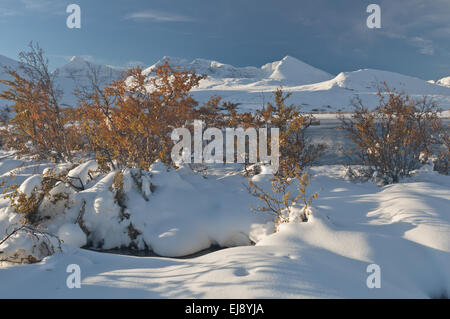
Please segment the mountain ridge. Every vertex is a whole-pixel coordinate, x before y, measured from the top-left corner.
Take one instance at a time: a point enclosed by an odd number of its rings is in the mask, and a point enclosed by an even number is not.
[[[371,107],[376,105],[378,101],[377,94],[378,90],[386,82],[390,88],[405,92],[414,98],[420,98],[424,95],[429,95],[444,109],[450,109],[450,78],[444,78],[433,83],[428,81],[394,72],[370,69],[363,69],[340,73],[335,76],[288,55],[280,60],[264,64],[260,67],[238,67],[212,60],[198,58],[191,61],[181,58],[166,56],[142,71],[144,75],[151,76],[151,72],[159,65],[168,61],[171,66],[179,65],[181,69],[195,70],[200,74],[206,74],[207,78],[201,81],[198,87],[192,90],[194,97],[201,103],[207,100],[213,95],[221,96],[224,100],[241,104],[240,108],[245,111],[253,111],[265,101],[271,101],[271,92],[280,87],[292,93],[290,103],[302,105],[305,111],[329,112],[350,110],[350,102],[355,95],[359,96],[363,102]],[[74,56],[69,62],[57,68],[59,73],[57,83],[64,91],[63,103],[69,105],[75,105],[76,100],[72,93],[76,85],[71,76],[71,71],[78,69],[78,80],[82,82],[87,80],[86,75],[87,68],[90,64],[99,69],[104,79],[102,85],[119,78],[121,70],[108,66],[89,62],[82,57]],[[14,65],[18,62],[6,57],[2,60]]]

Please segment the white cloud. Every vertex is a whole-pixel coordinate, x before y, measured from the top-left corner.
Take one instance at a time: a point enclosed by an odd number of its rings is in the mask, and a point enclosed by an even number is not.
[[[430,40],[424,39],[420,37],[414,37],[408,40],[410,44],[418,48],[419,48],[419,53],[426,55],[434,55],[434,49],[433,42]]]
[[[66,7],[67,3],[56,0],[2,0],[2,5],[0,8],[0,17],[6,17],[23,16],[28,15],[31,13],[41,13],[56,15],[62,15],[66,14]]]
[[[156,10],[144,10],[146,11],[137,12],[130,14],[126,16],[126,19],[141,20],[149,20],[157,22],[194,22],[195,20],[189,17],[172,13],[164,12]]]

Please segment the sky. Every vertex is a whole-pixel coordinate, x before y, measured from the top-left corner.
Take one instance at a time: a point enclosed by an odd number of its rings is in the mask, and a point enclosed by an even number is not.
[[[180,57],[188,59],[204,58],[238,66],[258,66],[278,60],[289,55],[333,74],[365,68],[386,70],[414,76],[427,80],[450,76],[450,0],[213,0],[5,0],[0,0],[0,54],[17,59],[17,54],[25,49],[30,41],[38,42],[45,51],[53,68],[63,64],[76,55],[93,62],[120,67],[136,65],[151,65],[164,56]],[[66,8],[71,3],[81,6],[81,29],[69,29],[66,24],[67,17]],[[366,10],[370,3],[378,4],[381,9],[381,29],[368,29],[366,22],[369,15]]]

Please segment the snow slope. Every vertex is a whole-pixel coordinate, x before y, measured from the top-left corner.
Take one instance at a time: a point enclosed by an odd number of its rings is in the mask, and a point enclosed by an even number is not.
[[[311,84],[297,85],[293,82],[284,83],[283,89],[292,93],[290,100],[291,103],[302,105],[304,110],[309,112],[326,111],[348,111],[352,109],[350,102],[354,97],[359,96],[368,107],[376,106],[378,100],[377,93],[379,88],[383,87],[385,81],[390,88],[405,92],[414,98],[418,99],[426,95],[432,98],[444,109],[450,109],[450,88],[432,84],[420,79],[386,71],[365,69],[351,72],[344,72],[329,80]],[[227,100],[241,104],[241,109],[251,111],[261,106],[262,103],[272,100],[272,92],[278,88],[281,83],[274,83],[267,79],[249,83],[226,80],[206,79],[201,83],[199,88],[194,90],[196,97],[200,100],[204,100],[213,93]]]
[[[133,257],[94,252],[64,245],[63,251],[32,265],[8,266],[0,268],[0,297],[45,298],[230,298],[436,298],[448,296],[450,291],[450,215],[448,210],[450,179],[435,173],[426,168],[398,184],[380,188],[371,183],[356,184],[346,180],[341,166],[313,167],[311,192],[320,190],[320,195],[313,205],[313,213],[308,222],[283,224],[278,233],[269,234],[257,222],[254,226],[256,245],[225,249],[192,259],[178,259],[151,257]],[[82,275],[82,289],[68,289],[66,285],[68,264],[79,264]],[[375,263],[381,267],[381,288],[369,289],[366,284],[368,276],[367,266]],[[210,177],[222,179],[230,173],[216,171]],[[219,195],[213,195],[214,190],[201,190],[220,201]],[[224,218],[233,210],[222,210],[220,214]],[[237,209],[243,208],[239,202],[229,202]],[[218,226],[223,224],[218,215],[213,218]],[[238,185],[229,180],[229,190]],[[196,212],[178,211],[179,216]],[[185,198],[187,205],[197,198]],[[190,185],[200,190],[200,184]]]
[[[300,85],[320,82],[328,80],[332,78],[331,74],[315,68],[299,60],[289,56],[285,56],[282,60],[266,64],[260,68],[267,74],[269,79],[280,80],[282,83]]]
[[[16,61],[0,54],[0,74],[1,76],[5,76],[4,69],[2,68],[7,67],[17,69],[19,65],[19,62]]]

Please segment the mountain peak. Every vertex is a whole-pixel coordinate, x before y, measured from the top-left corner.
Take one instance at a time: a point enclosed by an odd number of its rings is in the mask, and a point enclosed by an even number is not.
[[[262,66],[262,70],[264,70],[269,78],[275,80],[279,80],[287,82],[295,83],[299,85],[314,83],[329,80],[333,78],[331,74],[316,68],[306,63],[291,56],[287,55],[282,60],[273,62]]]
[[[284,61],[287,62],[291,61],[302,62],[296,58],[293,57],[289,55],[287,55],[280,61]]]
[[[68,64],[86,64],[88,61],[84,58],[80,56],[72,56],[69,61]]]

